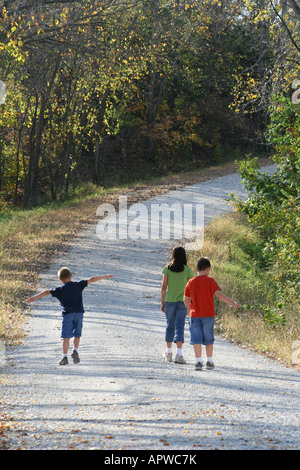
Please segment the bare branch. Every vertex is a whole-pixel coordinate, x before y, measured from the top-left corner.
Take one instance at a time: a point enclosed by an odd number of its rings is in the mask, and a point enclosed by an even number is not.
[[[272,8],[276,15],[280,20],[285,28],[290,38],[292,43],[299,53],[300,53],[300,48],[293,37],[293,36],[286,22],[282,16],[279,13],[274,5],[272,0],[270,0],[270,3]],[[291,0],[288,1],[291,3]]]

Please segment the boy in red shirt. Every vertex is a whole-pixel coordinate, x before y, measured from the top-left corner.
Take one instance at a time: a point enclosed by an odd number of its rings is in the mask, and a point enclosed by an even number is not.
[[[203,363],[201,355],[201,344],[205,345],[207,358],[206,369],[214,369],[212,357],[213,353],[215,312],[214,307],[214,295],[220,300],[235,308],[239,308],[239,304],[229,298],[220,291],[220,288],[215,280],[209,276],[211,266],[210,261],[206,258],[200,258],[197,263],[197,276],[188,281],[185,290],[184,297],[184,301],[189,313],[190,319],[190,341],[194,348],[196,360],[195,370],[202,370]]]

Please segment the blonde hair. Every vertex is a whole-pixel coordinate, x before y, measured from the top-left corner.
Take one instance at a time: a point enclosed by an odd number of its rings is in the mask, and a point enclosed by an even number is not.
[[[64,268],[60,268],[58,272],[58,278],[63,281],[64,281],[70,278],[72,275],[71,271],[66,267],[62,267]]]

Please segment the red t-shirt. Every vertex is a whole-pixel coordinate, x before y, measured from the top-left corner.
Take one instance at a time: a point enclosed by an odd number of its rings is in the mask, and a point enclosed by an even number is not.
[[[188,281],[185,290],[184,295],[191,298],[190,317],[211,317],[215,316],[214,303],[214,294],[217,290],[221,290],[217,283],[214,279],[205,275],[199,275]]]

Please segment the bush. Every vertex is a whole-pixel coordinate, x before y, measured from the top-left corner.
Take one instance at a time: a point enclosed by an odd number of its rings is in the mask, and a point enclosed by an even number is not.
[[[277,166],[276,172],[272,174],[260,173],[258,159],[250,159],[239,164],[239,172],[249,193],[248,198],[244,201],[231,196],[231,200],[240,212],[247,214],[249,220],[261,230],[265,237],[265,254],[268,259],[274,279],[278,287],[281,297],[294,296],[299,296],[300,292],[299,272],[300,250],[300,120],[300,107],[292,103],[289,99],[282,97],[271,108],[271,120],[267,134],[274,147],[275,152],[273,159]]]

